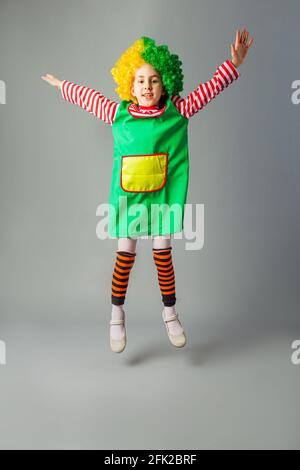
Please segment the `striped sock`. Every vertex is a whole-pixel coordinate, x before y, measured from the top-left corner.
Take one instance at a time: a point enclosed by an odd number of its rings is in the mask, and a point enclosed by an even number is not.
[[[136,253],[132,253],[124,251],[117,251],[115,265],[112,277],[112,282],[111,301],[113,305],[123,305],[125,301],[125,297],[128,285],[129,278],[130,272],[135,260]]]
[[[176,301],[175,280],[175,275],[173,267],[171,251],[172,247],[167,248],[163,249],[152,248],[152,251],[155,264],[157,268],[158,279],[163,301],[164,306],[171,306],[175,305]]]

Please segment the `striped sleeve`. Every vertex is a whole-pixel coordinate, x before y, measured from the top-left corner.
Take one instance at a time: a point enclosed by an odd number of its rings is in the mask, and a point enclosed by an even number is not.
[[[170,98],[181,114],[188,119],[194,115],[204,107],[221,92],[237,79],[239,78],[240,74],[237,69],[230,60],[226,60],[218,67],[212,79],[204,83],[199,84],[197,88],[192,92],[185,99],[179,96],[174,96]]]
[[[111,125],[113,124],[114,120],[119,104],[110,100],[100,93],[100,92],[88,87],[76,84],[66,80],[62,80],[61,93],[64,100],[77,105],[84,109],[98,118]]]

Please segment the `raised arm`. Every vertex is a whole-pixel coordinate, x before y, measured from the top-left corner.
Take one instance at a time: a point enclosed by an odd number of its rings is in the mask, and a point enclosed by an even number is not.
[[[63,80],[61,86],[61,92],[63,99],[79,106],[103,121],[109,124],[113,124],[117,109],[119,104],[107,98],[102,94],[100,92],[88,87],[76,84],[67,80]]]
[[[240,75],[237,69],[245,60],[249,50],[253,42],[253,37],[249,37],[249,33],[244,27],[243,31],[236,30],[235,44],[231,44],[231,54],[232,60],[227,60],[220,65],[216,71],[212,79],[205,83],[201,84],[184,99],[179,96],[170,97],[181,114],[187,118],[189,118],[195,114],[205,106],[230,84],[237,79]]]
[[[89,112],[98,118],[109,124],[113,124],[114,120],[119,104],[112,101],[99,92],[91,88],[76,84],[66,80],[58,80],[54,75],[47,74],[41,77],[41,78],[53,86],[59,89],[64,100],[77,105]]]
[[[204,83],[200,83],[196,89],[190,93],[185,99],[179,96],[173,96],[171,99],[181,114],[188,119],[197,113],[218,95],[222,91],[237,79],[240,75],[236,68],[230,60],[226,60],[218,67],[212,79],[211,79]]]

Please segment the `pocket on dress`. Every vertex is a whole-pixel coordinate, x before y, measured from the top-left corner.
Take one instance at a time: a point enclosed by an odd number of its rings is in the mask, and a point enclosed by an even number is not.
[[[168,153],[162,153],[158,154],[136,155],[130,155],[122,156],[121,169],[121,186],[124,191],[131,192],[148,192],[157,191],[163,188],[166,183],[168,162]]]

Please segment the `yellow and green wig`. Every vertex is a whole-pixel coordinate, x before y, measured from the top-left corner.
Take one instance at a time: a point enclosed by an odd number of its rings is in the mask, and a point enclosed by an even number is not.
[[[118,94],[121,100],[133,101],[137,104],[137,99],[131,93],[131,87],[135,77],[136,70],[146,63],[150,64],[154,69],[160,73],[164,88],[167,96],[171,96],[179,94],[183,89],[183,79],[184,77],[181,66],[182,63],[177,54],[171,54],[167,45],[163,45],[157,46],[154,40],[148,37],[143,36],[134,42],[122,55],[115,64],[111,71],[113,77],[118,86],[115,90]]]

